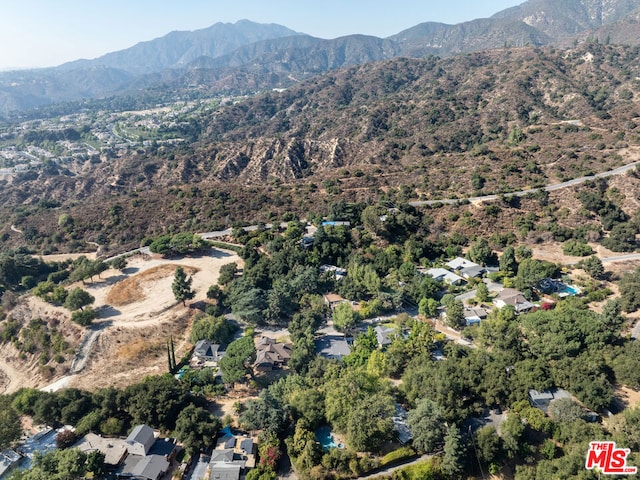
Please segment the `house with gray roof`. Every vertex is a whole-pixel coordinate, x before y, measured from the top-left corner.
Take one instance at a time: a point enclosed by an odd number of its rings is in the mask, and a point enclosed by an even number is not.
[[[253,438],[245,436],[234,435],[228,426],[222,430],[223,435],[218,440],[215,448],[212,452],[209,462],[209,467],[210,475],[207,480],[239,480],[242,474],[246,474],[248,469],[254,468],[256,464],[256,455],[257,445]]]
[[[10,472],[19,465],[23,458],[20,454],[12,450],[5,450],[0,452],[0,478],[4,478],[2,477]]]
[[[221,351],[221,347],[217,344],[213,344],[208,340],[201,340],[196,343],[191,359],[190,364],[193,366],[204,366],[208,364],[212,366],[217,366],[217,364],[224,355],[225,352]]]
[[[279,343],[272,339],[265,336],[261,337],[256,346],[256,359],[254,365],[257,371],[269,371],[283,367],[291,357],[292,348],[290,344],[283,343]]]
[[[234,458],[234,448],[213,449],[211,456],[211,462],[233,462]],[[235,447],[235,437],[233,443]]]
[[[395,336],[396,329],[395,328],[380,326],[376,326],[374,329],[379,348],[383,348],[392,343]]]
[[[147,480],[159,480],[169,469],[170,465],[170,461],[174,458],[178,448],[172,440],[163,438],[156,438],[153,430],[146,425],[138,425],[132,431],[124,442],[127,452],[121,464],[116,472],[116,477],[122,479]]]
[[[468,279],[475,278],[479,278],[483,276],[487,271],[485,267],[479,266],[473,266],[460,269],[459,272],[464,278]]]
[[[209,480],[240,480],[241,466],[233,463],[218,462],[214,462],[210,464],[210,475]]]
[[[462,277],[450,271],[443,268],[432,268],[425,270],[419,269],[418,271],[421,273],[426,274],[432,277],[437,281],[441,281],[453,285],[460,285],[466,282]]]
[[[479,323],[483,320],[487,318],[488,314],[483,308],[477,307],[471,307],[467,306],[464,310],[464,316],[467,326]]]
[[[446,266],[455,271],[460,271],[467,268],[474,267],[479,267],[480,265],[465,258],[461,257],[457,257],[450,261],[445,263]]]
[[[158,455],[150,455],[146,456],[134,455],[128,455],[125,459],[122,467],[117,474],[118,478],[124,479],[147,480],[159,480],[168,470],[170,466],[169,462],[162,456]]]
[[[132,455],[139,455],[143,456],[147,454],[155,442],[155,436],[153,431],[148,425],[137,425],[132,431],[127,438],[126,441],[128,453]]]
[[[351,348],[345,337],[340,335],[325,335],[315,340],[315,348],[316,354],[326,358],[339,360],[351,353]]]
[[[529,390],[528,394],[531,405],[541,410],[546,414],[548,414],[549,405],[554,400],[562,398],[571,398],[571,394],[567,391],[560,388],[551,390],[547,390],[540,392],[534,389]]]
[[[494,298],[493,303],[499,308],[503,308],[508,305],[513,307],[516,314],[525,313],[532,309],[535,306],[525,298],[523,293],[513,288],[505,288]]]

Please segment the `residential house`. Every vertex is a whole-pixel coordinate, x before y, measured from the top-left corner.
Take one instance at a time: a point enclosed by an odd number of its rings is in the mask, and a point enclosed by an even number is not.
[[[209,480],[237,480],[250,469],[255,467],[257,446],[255,439],[247,436],[234,435],[227,426],[222,432],[223,436],[217,440],[216,448],[212,452],[209,466],[210,474]]]
[[[392,343],[395,335],[396,329],[388,327],[380,326],[376,326],[374,329],[379,348],[383,348]]]
[[[155,437],[153,429],[146,425],[137,425],[132,431],[126,439],[127,449],[128,453],[134,455],[146,455],[155,442]]]
[[[314,238],[313,236],[309,236],[307,235],[302,238],[300,242],[301,246],[305,249],[307,249],[311,248],[314,244]]]
[[[190,363],[192,367],[203,366],[217,366],[217,364],[224,355],[225,352],[220,351],[220,345],[214,344],[207,340],[201,340],[196,343],[191,359]]]
[[[111,438],[105,438],[99,435],[90,432],[80,439],[72,446],[87,454],[92,451],[101,451],[105,456],[105,465],[115,467],[121,464],[124,460],[128,453],[127,449],[128,445],[125,439]]]
[[[534,389],[530,389],[528,393],[529,399],[532,406],[537,408],[541,410],[546,414],[548,414],[549,404],[554,400],[561,398],[571,398],[571,394],[567,391],[562,389],[547,390],[540,392]]]
[[[342,280],[345,276],[346,278],[347,273],[346,269],[342,268],[332,265],[323,265],[319,268],[321,273],[332,272],[335,280]]]
[[[342,303],[349,303],[349,301],[339,295],[332,293],[328,293],[323,295],[324,300],[331,310],[332,310],[338,305]]]
[[[404,445],[413,439],[413,435],[411,429],[408,424],[408,414],[407,410],[398,403],[395,403],[395,412],[392,418],[394,431],[397,437],[399,442]]]
[[[478,266],[470,266],[472,267],[467,267],[460,270],[459,272],[465,279],[478,278],[482,277],[487,271],[486,267]]]
[[[19,465],[23,458],[20,454],[12,450],[5,450],[0,452],[0,478],[4,478],[5,474],[9,475],[8,474]]]
[[[256,370],[263,371],[269,371],[281,368],[285,365],[291,357],[291,344],[279,343],[272,339],[265,336],[261,337],[256,346],[256,360],[254,364]]]
[[[515,289],[509,288],[505,288],[494,298],[493,303],[499,308],[503,308],[508,305],[514,307],[516,314],[525,313],[532,309],[535,306],[525,298],[523,293]]]
[[[445,263],[445,265],[454,271],[460,271],[467,268],[474,267],[479,267],[480,265],[467,259],[461,257],[457,257],[450,261]]]
[[[316,354],[326,358],[339,360],[351,353],[351,348],[345,337],[340,335],[326,335],[315,340],[315,348]]]
[[[425,274],[429,275],[437,281],[444,282],[453,285],[460,285],[466,282],[462,277],[450,271],[443,268],[432,268],[427,270],[419,269],[418,271]]]
[[[122,469],[117,473],[117,477],[123,479],[123,478],[139,480],[159,480],[169,469],[170,465],[168,461],[161,456],[157,455],[139,456],[141,455],[128,455],[125,459]]]
[[[147,480],[159,480],[169,470],[170,462],[177,454],[178,448],[174,442],[169,439],[163,438],[156,438],[153,430],[149,427],[145,425],[139,425],[134,428],[125,441],[127,450],[127,454],[116,472],[117,478],[124,479]]]
[[[471,307],[467,306],[464,310],[464,316],[467,326],[479,323],[483,320],[487,318],[487,312],[483,308],[477,307]]]

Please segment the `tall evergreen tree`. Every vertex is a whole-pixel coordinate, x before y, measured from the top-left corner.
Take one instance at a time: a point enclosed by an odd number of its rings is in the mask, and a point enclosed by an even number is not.
[[[192,277],[187,277],[182,267],[178,266],[175,271],[174,279],[172,285],[172,289],[175,299],[182,302],[185,307],[186,305],[186,300],[192,299],[195,294],[191,288],[192,281]]]
[[[171,360],[173,367],[173,369],[175,369],[177,365],[175,357],[174,343],[172,337],[170,337],[170,346]]]

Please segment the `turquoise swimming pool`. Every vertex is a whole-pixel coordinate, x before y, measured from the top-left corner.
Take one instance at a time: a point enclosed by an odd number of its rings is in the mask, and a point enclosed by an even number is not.
[[[576,287],[570,285],[564,284],[564,288],[557,293],[561,294],[565,293],[564,294],[573,296],[578,294],[582,292]]]
[[[317,439],[320,443],[322,447],[325,451],[329,450],[333,448],[344,448],[344,445],[340,443],[336,443],[332,434],[331,429],[327,424],[315,430],[315,435]]]

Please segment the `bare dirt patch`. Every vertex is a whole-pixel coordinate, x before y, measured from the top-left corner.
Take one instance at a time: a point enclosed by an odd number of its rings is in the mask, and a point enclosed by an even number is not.
[[[93,261],[96,257],[96,252],[90,252],[86,253],[77,253],[55,254],[37,256],[47,263],[52,262],[62,262],[68,260],[75,260],[83,256]]]
[[[63,378],[68,369],[67,363],[57,366],[53,376],[45,378],[39,370],[37,358],[20,359],[12,344],[0,345],[0,391],[12,392],[22,387],[42,387],[58,380],[64,380],[63,385],[91,390],[109,386],[124,387],[149,375],[166,373],[168,368],[166,347],[169,337],[173,338],[176,358],[181,358],[192,346],[187,340],[192,318],[199,310],[189,307],[204,304],[208,287],[217,283],[220,267],[235,261],[242,268],[242,261],[235,253],[217,249],[212,250],[200,256],[165,259],[146,255],[137,255],[129,258],[126,268],[121,272],[110,268],[92,282],[80,283],[68,287],[78,286],[90,292],[95,298],[94,307],[101,314],[95,325],[101,330],[81,373]],[[87,332],[70,321],[70,314],[66,309],[52,306],[35,297],[28,297],[22,306],[24,318],[52,318],[66,332],[72,345],[77,345]],[[191,278],[195,297],[186,307],[175,300],[171,287],[175,270],[179,264]]]
[[[233,252],[212,249],[209,253],[201,256],[165,259],[160,257],[138,256],[130,258],[123,272],[109,270],[103,274],[103,279],[86,287],[96,299],[95,306],[101,313],[101,320],[106,326],[97,341],[84,370],[79,374],[72,377],[70,386],[92,390],[112,385],[123,387],[140,380],[149,375],[166,373],[168,369],[166,346],[169,338],[173,338],[176,358],[180,358],[192,347],[187,338],[193,316],[200,311],[189,307],[206,301],[206,292],[210,286],[217,283],[220,267],[235,261],[242,268],[242,260]],[[192,288],[195,293],[194,299],[185,307],[175,300],[171,288],[176,266],[181,266],[192,279]]]
[[[640,392],[629,388],[624,386],[618,386],[614,392],[616,398],[627,408],[632,408],[640,405]]]
[[[128,305],[145,299],[149,290],[150,284],[156,282],[169,276],[173,276],[178,265],[174,264],[163,264],[149,269],[141,273],[125,279],[119,282],[111,288],[104,301],[113,306],[118,307]],[[183,267],[187,275],[194,275],[199,269],[192,267]]]

